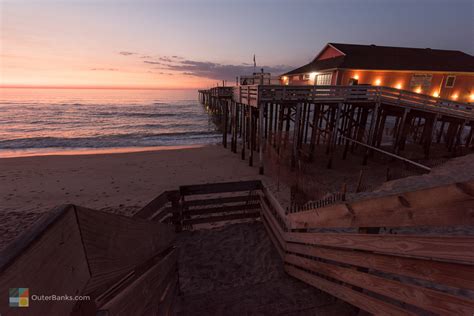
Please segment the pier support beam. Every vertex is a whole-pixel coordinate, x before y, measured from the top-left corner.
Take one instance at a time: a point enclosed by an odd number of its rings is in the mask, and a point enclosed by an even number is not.
[[[228,107],[227,100],[219,100],[220,106],[222,108],[223,120],[223,147],[226,148],[227,148],[228,120]]]
[[[259,121],[259,161],[260,165],[259,170],[259,174],[263,175],[264,173],[263,149],[264,143],[264,134],[266,131],[264,132],[264,116],[266,104],[265,103],[261,103],[260,105],[259,103],[259,117],[258,115]]]
[[[253,161],[254,141],[254,131],[253,114],[253,110],[251,106],[249,106],[249,119],[248,117],[249,123],[248,133],[249,145],[249,166],[253,166]]]
[[[293,145],[291,161],[291,168],[293,171],[296,166],[296,164],[299,159],[299,145],[300,131],[301,109],[301,103],[297,103],[296,106],[295,120],[294,124],[293,141]]]

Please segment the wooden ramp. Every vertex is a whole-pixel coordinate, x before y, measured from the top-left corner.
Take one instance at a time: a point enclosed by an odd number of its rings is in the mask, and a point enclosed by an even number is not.
[[[173,246],[175,235],[173,226],[147,220],[116,215],[72,205],[65,205],[55,209],[42,218],[37,224],[3,252],[0,257],[0,312],[5,315],[93,315],[99,312],[103,315],[147,315],[155,311],[160,311],[164,316],[170,308],[175,292],[177,281],[176,261],[177,253]],[[29,308],[9,307],[9,288],[16,287],[29,288]],[[34,300],[32,295],[49,295],[89,296],[90,300],[77,301],[69,300],[51,302]]]

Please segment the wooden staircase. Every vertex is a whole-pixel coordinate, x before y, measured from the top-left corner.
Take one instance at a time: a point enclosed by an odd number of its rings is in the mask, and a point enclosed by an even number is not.
[[[4,251],[0,257],[0,313],[9,315],[170,315],[178,301],[181,309],[176,311],[180,315],[197,315],[209,312],[219,314],[224,306],[240,311],[276,312],[285,310],[285,301],[300,304],[298,299],[279,295],[276,302],[259,303],[249,296],[252,292],[271,291],[276,287],[292,286],[296,280],[285,279],[291,276],[363,310],[376,315],[436,314],[443,315],[474,315],[474,237],[469,232],[453,235],[438,232],[444,227],[463,226],[472,229],[474,225],[474,181],[466,182],[353,202],[343,202],[301,212],[287,214],[269,189],[258,180],[185,186],[161,194],[132,217],[128,217],[97,211],[74,205],[61,206],[50,212]],[[207,295],[177,297],[179,283],[175,231],[193,229],[195,225],[254,218],[260,219],[284,265],[287,276],[268,282]],[[11,287],[30,287],[30,306],[26,308],[9,308],[6,298]],[[31,295],[73,295],[90,296],[90,301],[37,302],[31,299]],[[381,228],[401,228],[401,234],[383,233]],[[315,311],[324,306],[302,304],[302,309]],[[429,233],[432,227],[437,233]]]

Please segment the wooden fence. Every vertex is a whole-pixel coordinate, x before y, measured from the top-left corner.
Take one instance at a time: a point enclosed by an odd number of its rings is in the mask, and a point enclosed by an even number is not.
[[[450,227],[460,225],[471,229],[474,225],[474,181],[448,185],[400,194],[351,202],[343,202],[303,211],[287,214],[270,190],[258,180],[182,186],[177,190],[164,192],[131,217],[96,211],[73,205],[67,205],[53,210],[0,255],[0,294],[6,298],[11,286],[27,286],[38,295],[69,294],[91,296],[91,301],[63,301],[52,304],[31,301],[27,311],[33,315],[120,315],[170,315],[179,287],[177,265],[177,251],[174,246],[175,229],[180,230],[196,224],[260,217],[269,236],[283,261],[288,274],[366,311],[378,315],[434,314],[445,315],[474,315],[474,236],[465,231],[456,235],[428,234],[426,227]],[[0,311],[8,310],[8,315],[24,315],[25,309],[8,308],[6,299],[0,301]],[[381,233],[381,228],[405,228],[408,232],[397,234]]]
[[[375,315],[435,314],[440,315],[474,315],[474,302],[472,294],[474,289],[474,237],[467,233],[459,235],[422,234],[419,229],[432,226],[443,227],[462,225],[472,228],[474,224],[474,181],[349,203],[343,203],[313,210],[286,215],[268,191],[262,195],[262,218],[269,235],[285,264],[285,270],[293,276]],[[410,234],[378,234],[379,227],[399,227],[412,229]],[[359,233],[329,233],[317,232],[320,228],[355,229]]]
[[[189,228],[193,225],[243,219],[256,218],[260,217],[260,211],[259,197],[255,192],[261,189],[262,185],[260,181],[241,181],[239,182],[231,182],[211,184],[181,186],[179,190],[181,203],[180,204],[180,213],[178,225],[182,228]],[[230,196],[216,196],[216,194],[233,194]],[[198,197],[193,199],[188,200],[189,197]]]
[[[102,212],[74,205],[61,206],[51,211],[0,254],[0,295],[6,299],[0,300],[0,312],[8,311],[8,315],[54,315],[170,315],[179,289],[177,265],[177,251],[174,246],[175,232],[198,224],[260,217],[259,196],[253,193],[262,188],[260,180],[183,186],[176,190],[163,192],[131,217]],[[16,286],[30,287],[32,295],[71,295],[88,296],[91,300],[43,302],[30,301],[29,309],[9,308],[8,303],[9,289]],[[235,194],[231,196],[216,196],[216,194]]]
[[[3,252],[0,257],[0,295],[5,298],[0,301],[0,310],[8,315],[132,315],[147,315],[151,314],[168,315],[171,311],[177,288],[177,252],[173,245],[175,235],[173,226],[139,218],[132,218],[89,209],[73,205],[65,205],[50,212]],[[30,288],[29,308],[13,308],[8,306],[9,288],[18,286]],[[32,295],[51,295],[88,296],[91,300],[35,301],[31,299]]]

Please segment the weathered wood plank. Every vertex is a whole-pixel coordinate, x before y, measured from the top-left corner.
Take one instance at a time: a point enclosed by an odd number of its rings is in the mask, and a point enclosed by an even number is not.
[[[392,256],[358,251],[339,249],[332,249],[292,243],[287,243],[287,251],[300,254],[312,256],[352,265],[376,270],[415,278],[459,288],[464,288],[474,290],[474,266],[461,264],[440,262],[427,260]]]
[[[261,180],[252,180],[250,181],[224,182],[222,183],[213,183],[198,185],[180,186],[180,194],[184,196],[190,195],[207,194],[228,192],[232,192],[247,191],[258,190],[262,188]]]
[[[110,282],[128,272],[136,266],[144,262],[169,247],[175,237],[174,228],[169,225],[97,211],[80,207],[76,207],[77,214],[84,246],[87,256],[92,277],[86,289],[86,293],[103,290]]]
[[[288,229],[289,225],[287,217],[287,216],[285,211],[281,205],[270,190],[266,187],[264,186],[262,189],[264,195],[268,200],[270,204],[269,207],[276,211],[276,212],[285,224]]]
[[[190,209],[183,212],[184,215],[190,215],[190,216],[207,214],[218,213],[236,212],[248,210],[260,209],[260,204],[258,203],[252,203],[248,204],[245,204],[229,205],[213,207],[204,208],[200,208]]]
[[[174,191],[165,191],[157,197],[150,202],[139,211],[132,217],[146,219],[150,219],[158,210],[166,205],[169,201],[169,196]]]
[[[165,290],[165,291],[164,295],[160,298],[160,303],[157,308],[157,312],[156,315],[172,315],[172,313],[174,302],[178,293],[178,278],[176,275],[176,277],[172,279]]]
[[[267,223],[269,228],[273,233],[279,244],[279,247],[284,251],[286,251],[286,242],[284,239],[284,232],[281,228],[281,227],[272,214],[263,198],[262,197],[261,205],[262,209],[262,213]]]
[[[421,226],[444,226],[467,225],[474,225],[474,199],[442,205],[437,205],[427,208],[413,208],[400,205],[393,207],[389,206],[393,200],[388,200],[385,208],[376,210],[365,205],[369,203],[351,204],[338,204],[325,207],[310,211],[294,213],[289,215],[290,224],[292,229],[307,228],[326,227],[398,227]]]
[[[304,282],[322,290],[336,297],[375,315],[415,315],[403,309],[356,291],[348,287],[341,285],[335,283],[311,274],[290,265],[285,265],[285,271],[292,276]]]
[[[34,301],[31,300],[31,295],[77,295],[82,292],[90,277],[86,256],[81,240],[81,235],[73,207],[69,205],[55,211],[34,227],[30,231],[22,241],[21,253],[10,259],[9,263],[0,274],[0,312],[9,315],[23,315],[27,312],[32,315],[69,315],[75,305],[75,301],[56,301],[54,304]],[[9,289],[14,287],[28,287],[30,291],[29,308],[9,308]]]
[[[187,219],[183,221],[183,225],[188,225],[199,224],[217,222],[223,221],[234,220],[250,218],[256,218],[260,217],[260,213],[258,212],[247,212],[245,213],[231,214],[227,215],[215,216],[199,218],[191,219]]]
[[[4,271],[8,266],[14,262],[17,257],[24,253],[24,251],[40,238],[49,228],[51,226],[65,214],[73,208],[73,205],[69,204],[67,205],[62,205],[54,208],[38,219],[28,230],[24,232],[4,249],[0,254],[0,273]]]
[[[281,248],[281,244],[280,243],[276,237],[274,233],[270,227],[268,221],[263,214],[262,218],[262,222],[267,233],[270,238],[271,241],[278,253],[281,259],[284,260],[285,255],[285,251]]]
[[[309,211],[288,214],[290,224],[293,229],[317,227],[391,227],[414,226],[439,226],[462,225],[474,225],[474,196],[468,193],[473,190],[474,182],[468,182],[461,184],[454,184],[394,195],[358,201],[347,204],[337,204]]]
[[[298,266],[358,287],[364,288],[376,293],[404,302],[441,315],[472,315],[474,312],[474,302],[467,299],[421,287],[391,280],[355,270],[305,258],[291,254],[286,256],[285,261],[290,264]]]
[[[185,207],[203,206],[206,205],[216,205],[228,203],[239,202],[251,202],[260,200],[258,195],[240,195],[238,196],[223,197],[215,198],[204,199],[194,200],[188,200],[184,202]]]
[[[428,236],[398,235],[386,234],[374,235],[334,233],[298,233],[290,232],[285,234],[286,240],[291,242],[350,249],[365,250],[402,256],[410,256],[421,257],[439,260],[457,261],[474,264],[474,237],[468,236]]]
[[[99,310],[106,311],[111,315],[146,315],[145,311],[156,310],[160,302],[160,298],[163,294],[167,287],[169,280],[176,280],[177,250],[174,250],[131,284],[105,304]]]

